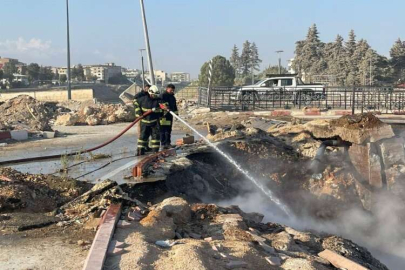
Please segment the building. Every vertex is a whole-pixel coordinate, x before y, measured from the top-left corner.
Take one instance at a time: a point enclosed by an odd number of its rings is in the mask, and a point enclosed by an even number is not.
[[[10,63],[14,64],[17,68],[17,73],[20,74],[25,74],[27,70],[27,65],[25,63],[19,62],[19,60],[18,59],[8,58],[1,58],[0,56],[0,69],[4,69],[3,68],[6,63]]]
[[[156,84],[161,84],[163,85],[166,80],[167,82],[168,76],[168,75],[165,71],[161,70],[154,70],[154,73]],[[145,72],[145,77],[148,81],[149,79],[149,71]]]
[[[189,73],[181,72],[174,72],[170,74],[171,80],[171,81],[176,82],[190,82],[190,75]]]
[[[98,81],[102,81],[106,83],[108,83],[109,78],[116,76],[121,75],[121,66],[117,66],[113,63],[108,63],[104,65],[89,65],[83,66],[84,72],[85,77],[91,76],[96,77]]]

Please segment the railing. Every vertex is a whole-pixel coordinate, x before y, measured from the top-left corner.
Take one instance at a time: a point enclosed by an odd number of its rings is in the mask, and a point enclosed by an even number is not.
[[[199,93],[199,88],[196,86],[187,86],[179,90],[176,89],[176,93],[175,95],[177,100],[181,100],[183,99],[197,102],[198,101]]]
[[[253,111],[283,109],[301,109],[305,107],[314,107],[327,110],[332,109],[352,110],[365,112],[370,111],[378,111],[382,113],[405,112],[405,89],[394,89],[391,87],[365,87],[329,87],[311,90],[301,89],[290,90],[283,88],[273,88],[264,90],[259,88],[255,89],[251,88],[241,91],[240,88],[219,88],[215,87],[210,89],[200,87],[198,90],[198,102],[199,106],[209,107],[213,110],[244,111]]]

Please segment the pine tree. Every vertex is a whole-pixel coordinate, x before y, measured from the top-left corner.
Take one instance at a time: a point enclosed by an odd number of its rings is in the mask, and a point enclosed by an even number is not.
[[[251,58],[252,68],[257,71],[261,70],[260,69],[260,64],[262,61],[259,57],[258,48],[254,42],[251,45]]]
[[[240,72],[240,65],[241,65],[240,61],[239,50],[237,46],[235,44],[234,47],[233,47],[230,59],[230,62],[233,67],[235,70],[235,76],[238,76]]]
[[[345,79],[347,75],[346,68],[346,51],[343,44],[344,40],[340,35],[337,35],[335,42],[326,44],[325,46],[324,53],[328,68],[327,73],[329,75],[333,75],[336,79],[336,83],[339,85],[343,85]]]
[[[349,85],[353,85],[357,82],[358,76],[358,68],[357,63],[354,58],[354,54],[356,50],[357,46],[356,41],[356,36],[353,29],[349,33],[349,37],[347,42],[345,43],[346,53],[346,63],[347,69],[346,84]]]
[[[391,60],[390,63],[393,70],[393,76],[396,81],[399,80],[404,80],[405,78],[405,42],[402,42],[401,39],[398,39],[393,46],[390,51]]]
[[[304,41],[297,43],[296,52],[296,57],[294,61],[294,66],[297,71],[306,79],[307,76],[317,75],[323,73],[327,67],[327,63],[323,58],[323,51],[324,45],[319,39],[319,33],[315,24],[309,28],[306,39]]]
[[[251,56],[251,44],[250,42],[246,40],[243,46],[242,52],[240,58],[240,64],[241,72],[242,76],[246,76],[246,75],[250,74],[252,65]]]

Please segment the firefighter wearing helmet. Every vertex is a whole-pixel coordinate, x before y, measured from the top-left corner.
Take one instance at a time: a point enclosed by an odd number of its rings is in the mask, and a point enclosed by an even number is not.
[[[166,108],[166,104],[159,98],[159,90],[156,85],[152,85],[148,90],[147,94],[141,97],[134,101],[136,118],[141,116],[147,112],[151,112],[140,121],[140,131],[138,139],[137,150],[137,155],[144,155],[148,146],[148,142],[150,136],[150,147],[153,152],[158,152],[160,147],[160,138],[159,119],[167,112]]]

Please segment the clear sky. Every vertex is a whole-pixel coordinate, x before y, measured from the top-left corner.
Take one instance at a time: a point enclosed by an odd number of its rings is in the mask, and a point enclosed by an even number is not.
[[[286,1],[264,0],[145,0],[155,69],[162,69],[168,72],[179,71],[190,72],[194,78],[198,75],[199,69],[203,63],[218,54],[229,57],[234,43],[240,47],[246,39],[257,43],[263,66],[277,63],[276,50],[283,50],[283,65],[293,56],[296,41],[304,38],[308,29],[313,23],[317,24],[322,41],[327,42],[332,41],[338,33],[346,38],[350,29],[354,29],[357,37],[366,39],[380,54],[387,55],[394,41],[399,37],[405,39],[405,0],[290,0]],[[72,63],[92,64],[110,62],[130,68],[140,68],[138,48],[144,48],[144,43],[139,0],[70,0],[71,40]],[[0,56],[18,58],[23,62],[37,62],[43,65],[66,66],[65,13],[65,0],[0,0]]]

